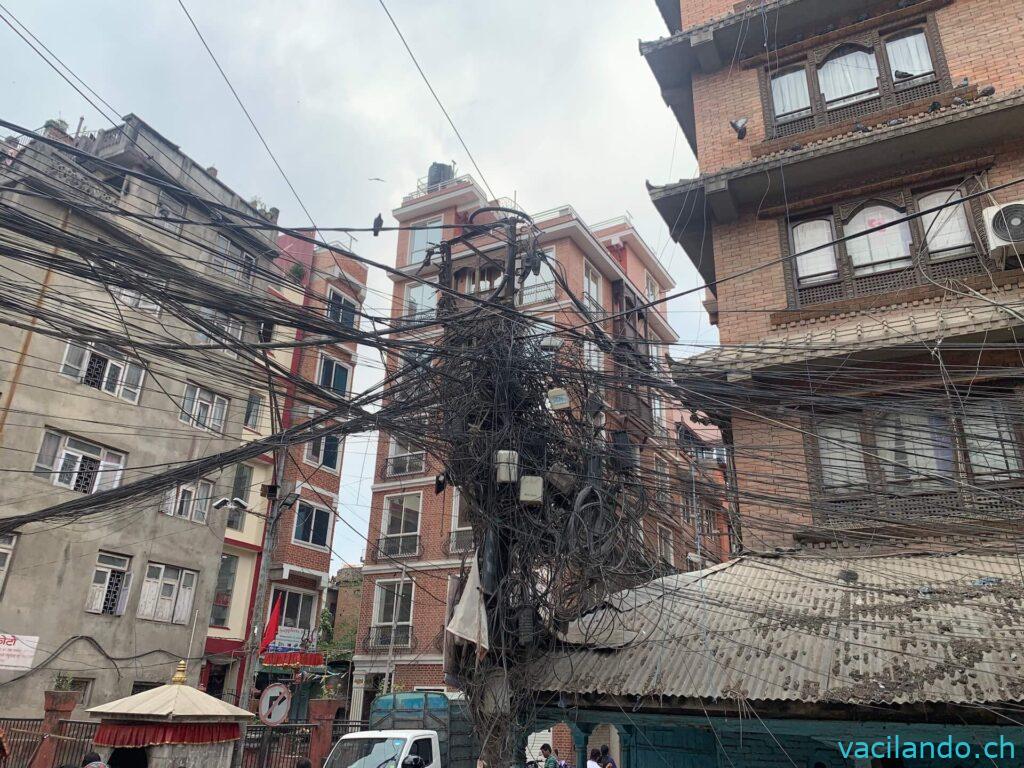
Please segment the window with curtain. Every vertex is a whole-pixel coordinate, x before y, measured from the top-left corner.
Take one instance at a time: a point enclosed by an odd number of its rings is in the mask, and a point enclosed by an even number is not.
[[[893,81],[898,89],[903,84],[916,84],[934,77],[934,68],[925,33],[919,29],[888,39],[885,44],[886,52]]]
[[[877,227],[885,228],[847,240],[846,246],[855,274],[861,276],[909,266],[911,262],[912,240],[909,224],[903,219],[904,213],[893,207],[882,205],[871,205],[863,208],[852,217],[845,227],[845,236],[857,235]]]
[[[889,413],[880,417],[875,428],[875,436],[879,457],[886,480],[899,483],[910,481],[921,484],[940,482],[953,475],[953,440],[949,421],[942,416],[918,413]]]
[[[960,191],[954,188],[929,193],[918,198],[918,208],[923,211],[940,206],[946,206],[939,211],[924,214],[921,219],[925,234],[926,247],[932,258],[956,255],[975,250],[968,221],[966,209]]]
[[[1013,415],[1012,409],[1017,401],[980,400],[972,402],[965,407],[962,418],[964,438],[967,454],[975,479],[982,480],[1004,479],[1020,475],[1021,461],[1015,426],[1019,419]]]
[[[818,78],[827,107],[834,108],[876,96],[878,92],[878,68],[874,52],[851,46],[844,46],[839,48],[828,57],[818,70]]]
[[[816,431],[822,475],[822,484],[825,489],[833,491],[848,490],[866,483],[864,456],[859,427],[854,423],[825,423],[817,426]]]
[[[777,120],[795,119],[806,115],[810,113],[811,104],[806,71],[802,68],[774,75],[771,79],[771,90],[774,114]]]
[[[794,261],[799,285],[805,285],[832,280],[838,278],[838,272],[832,222],[830,218],[822,218],[791,224],[791,232],[793,253],[799,254]]]

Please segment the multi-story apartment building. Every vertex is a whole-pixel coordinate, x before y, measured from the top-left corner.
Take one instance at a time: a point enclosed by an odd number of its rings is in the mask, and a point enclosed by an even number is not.
[[[236,702],[246,674],[257,675],[256,691],[275,678],[292,678],[294,669],[269,667],[246,668],[246,638],[252,637],[252,616],[262,616],[264,625],[279,599],[281,603],[280,629],[269,651],[280,653],[314,648],[330,574],[331,552],[345,442],[342,438],[329,437],[287,449],[282,479],[275,478],[275,457],[269,453],[239,467],[231,494],[247,503],[248,509],[239,507],[229,516],[217,588],[211,613],[204,681],[208,693]],[[267,284],[268,296],[300,306],[337,323],[342,335],[358,330],[366,289],[367,267],[344,255],[344,248],[330,249],[289,234],[279,237],[280,254],[273,265],[282,278]],[[327,338],[314,345],[303,331],[288,327],[264,328],[267,339],[282,346],[270,350],[271,358],[292,374],[345,397],[350,393],[356,360],[356,343]],[[255,387],[248,392],[243,423],[244,439],[257,439],[279,429],[300,424],[326,405],[281,379],[275,386],[275,403],[269,402],[266,389]],[[265,541],[265,524],[271,503],[260,495],[261,487],[278,482],[280,495],[297,494],[296,501],[282,510],[274,541]],[[269,557],[269,583],[261,612],[254,612],[260,566],[263,557]],[[298,686],[293,713],[303,715],[309,686]]]
[[[1018,334],[1022,294],[1021,249],[1024,193],[1024,147],[1019,130],[1024,114],[1023,16],[997,0],[787,0],[735,3],[731,0],[658,0],[673,34],[640,47],[699,162],[700,176],[651,189],[653,202],[709,285],[705,304],[719,330],[723,347],[679,363],[674,375],[696,395],[694,405],[715,410],[733,451],[744,541],[752,549],[869,535],[882,542],[908,533],[974,536],[981,530],[966,520],[992,517],[989,533],[1020,512],[1022,469]]]
[[[617,355],[605,355],[596,344],[583,344],[579,359],[597,374],[622,377],[609,390],[606,432],[637,446],[650,477],[658,478],[659,500],[676,511],[648,522],[644,534],[648,549],[668,568],[696,567],[697,531],[704,531],[702,557],[714,563],[728,552],[727,527],[718,494],[705,467],[692,464],[676,438],[677,424],[700,443],[700,432],[683,427],[681,414],[641,383],[637,370],[658,374],[666,345],[676,340],[662,304],[649,313],[636,308],[673,288],[672,279],[626,217],[588,227],[569,205],[535,216],[538,246],[548,257],[539,274],[528,276],[515,296],[516,307],[528,315],[575,327],[585,320],[551,270],[553,263],[570,290],[617,341]],[[475,543],[456,488],[435,492],[435,476],[444,469],[439,460],[383,432],[379,441],[363,585],[360,627],[354,660],[351,717],[358,718],[392,669],[395,687],[444,690],[441,658],[448,577],[458,572]],[[396,267],[407,275],[436,280],[438,259],[425,258],[429,247],[456,230],[444,228],[467,223],[470,213],[491,203],[471,176],[454,177],[449,171],[406,197],[393,213],[400,225],[419,228],[400,231]],[[397,322],[434,316],[438,291],[419,279],[395,278],[391,317]],[[479,294],[495,286],[496,273],[460,243],[452,251],[453,285],[461,294]],[[403,338],[425,344],[437,343],[442,331],[436,327],[406,333]],[[389,359],[389,374],[405,364]]]
[[[154,284],[142,290],[116,287],[20,257],[18,251],[7,251],[2,271],[36,309],[67,320],[4,324],[5,352],[0,360],[1,516],[13,516],[137,480],[163,469],[237,446],[247,426],[247,391],[239,391],[239,381],[260,381],[260,373],[223,345],[176,356],[157,352],[162,344],[208,344],[217,340],[181,319],[182,307]],[[179,659],[201,657],[229,513],[217,500],[231,496],[238,474],[229,468],[196,478],[149,502],[136,501],[72,524],[37,523],[0,540],[0,631],[35,645],[34,657],[20,659],[26,669],[0,668],[0,711],[7,715],[36,715],[58,672],[83,693],[79,706],[102,703],[167,681]],[[38,139],[10,143],[0,174],[5,242],[93,264],[88,248],[121,250],[155,263],[174,263],[190,271],[193,286],[200,278],[257,297],[267,292],[263,275],[277,254],[274,237],[261,229],[224,227],[235,212],[249,221],[275,218],[251,205],[136,116],[129,116],[118,127],[72,140],[58,121],[47,124],[51,144]],[[227,337],[256,342],[258,327],[199,302],[199,316]],[[31,239],[57,237],[58,232],[86,245],[60,250]],[[105,344],[81,339],[105,331],[127,340]],[[201,665],[192,661],[187,675],[196,683]],[[26,230],[24,216],[40,222],[39,229]]]

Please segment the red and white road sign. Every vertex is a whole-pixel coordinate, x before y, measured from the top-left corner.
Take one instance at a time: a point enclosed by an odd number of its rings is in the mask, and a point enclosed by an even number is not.
[[[287,718],[290,710],[292,694],[288,687],[281,683],[274,683],[265,688],[260,698],[258,716],[262,723],[273,726],[282,724]]]

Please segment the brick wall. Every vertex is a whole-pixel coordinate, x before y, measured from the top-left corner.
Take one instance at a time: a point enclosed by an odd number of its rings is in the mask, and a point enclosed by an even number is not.
[[[697,151],[701,174],[711,174],[725,167],[735,166],[751,157],[751,150],[765,139],[765,125],[756,70],[728,67],[706,75],[697,73],[693,74],[693,90]],[[746,138],[740,141],[729,122],[743,117],[748,119]]]
[[[684,29],[703,24],[711,20],[727,16],[733,13],[737,0],[680,0],[682,27]]]

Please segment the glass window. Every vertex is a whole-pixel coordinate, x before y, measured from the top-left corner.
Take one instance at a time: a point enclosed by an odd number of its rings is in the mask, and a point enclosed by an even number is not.
[[[60,372],[75,379],[81,383],[132,403],[138,403],[144,375],[144,370],[140,363],[129,360],[116,349],[100,345],[80,345],[70,342],[66,349]]]
[[[420,505],[420,494],[416,493],[387,497],[387,506],[388,514],[386,528],[386,535],[398,535],[416,533],[418,529]]]
[[[412,225],[418,228],[411,231],[411,251],[410,260],[414,261],[423,259],[428,248],[435,246],[443,240],[444,232],[441,218]]]
[[[294,540],[322,547],[327,547],[331,514],[328,510],[316,507],[304,501],[299,501],[296,507],[296,515],[294,533]]]
[[[256,430],[259,425],[262,407],[262,396],[257,392],[250,392],[246,403],[246,407],[244,417],[244,425],[248,428]]]
[[[672,530],[662,526],[658,526],[658,535],[657,539],[659,556],[662,561],[670,565],[674,565],[674,550],[673,535]]]
[[[659,292],[656,280],[650,273],[647,272],[645,282],[645,296],[649,302],[653,302],[657,300],[659,295]]]
[[[417,756],[421,758],[425,767],[429,768],[433,762],[432,742],[430,738],[418,738],[410,745],[410,756]]]
[[[7,575],[10,570],[17,538],[16,534],[0,534],[0,594],[1,596]]]
[[[587,366],[591,369],[598,372],[602,372],[604,368],[604,363],[603,354],[596,342],[587,340],[583,342],[584,361]]]
[[[1022,466],[1015,427],[1018,420],[1013,416],[1011,403],[999,400],[983,400],[970,402],[964,409],[962,420],[968,459],[976,479],[1002,479],[1019,475]]]
[[[556,290],[552,265],[554,254],[551,250],[544,252],[544,257],[541,259],[539,273],[535,274],[531,271],[527,273],[518,294],[518,304],[529,304],[553,299],[556,294]]]
[[[878,227],[884,228],[846,240],[846,247],[856,275],[861,276],[909,266],[912,262],[911,257],[912,240],[910,228],[901,211],[885,205],[869,205],[856,213],[850,220],[845,229],[846,236],[856,235]]]
[[[306,444],[306,461],[320,467],[335,471],[339,469],[340,451],[340,438],[335,435],[328,435],[311,441]]]
[[[224,553],[221,558],[209,622],[210,626],[224,627],[228,625],[228,618],[239,558],[235,555]]]
[[[794,119],[810,114],[810,98],[806,71],[801,68],[775,75],[771,79],[771,88],[774,114],[777,120]]]
[[[921,30],[915,30],[889,39],[886,43],[886,52],[893,81],[898,89],[903,85],[911,85],[934,78],[934,68],[925,33]]]
[[[818,425],[816,430],[822,477],[822,485],[826,490],[841,490],[863,485],[866,481],[865,469],[860,431],[856,424],[827,423]]]
[[[347,368],[339,362],[331,358],[325,356],[321,358],[321,365],[319,381],[320,386],[333,391],[342,395],[347,394],[348,372]]]
[[[208,481],[202,480],[195,483],[191,483],[175,487],[168,490],[165,495],[161,510],[164,514],[200,523],[205,523],[207,518],[213,494],[214,485]]]
[[[819,69],[818,73],[819,81],[827,107],[832,108],[855,102],[878,95],[878,70],[876,58],[873,52],[850,46],[842,46],[832,53]]]
[[[920,210],[946,206],[940,210],[922,215],[921,221],[925,232],[925,241],[928,252],[932,258],[957,255],[975,250],[967,217],[966,208],[959,189],[948,189],[929,193],[918,198],[918,206]]]
[[[434,317],[437,304],[437,287],[429,283],[416,283],[408,285],[406,293],[406,316],[413,320],[428,320]]]
[[[100,551],[97,556],[97,561],[87,597],[85,608],[86,612],[110,615],[123,615],[130,590],[131,580],[130,566],[131,558],[111,553]]]
[[[799,284],[806,285],[833,280],[838,277],[838,273],[832,222],[828,217],[796,223],[791,226],[792,244],[793,251],[796,255],[795,267]]]
[[[351,300],[338,291],[329,288],[326,312],[328,318],[347,328],[352,329],[356,328],[356,304]]]
[[[314,600],[314,596],[310,594],[275,588],[271,606],[275,606],[280,598],[282,603],[281,614],[281,625],[286,627],[306,629],[312,629]]]
[[[393,623],[408,624],[411,620],[412,594],[413,585],[411,581],[399,582],[377,582],[377,608],[375,624],[382,624],[389,625]]]
[[[255,257],[248,253],[224,236],[218,236],[218,252],[212,255],[211,261],[213,268],[233,281],[246,285],[251,284],[256,262]]]
[[[126,455],[61,433],[47,430],[44,434],[44,438],[34,466],[35,475],[48,475],[54,484],[86,494],[116,488],[121,481]]]
[[[585,262],[584,275],[584,299],[588,307],[595,311],[600,311],[602,307],[601,302],[601,278],[600,274],[595,267],[588,262]]]
[[[185,389],[181,409],[180,420],[202,429],[222,432],[225,422],[228,405],[227,399],[195,384],[187,383]]]
[[[940,481],[951,476],[953,471],[953,443],[949,423],[943,416],[910,413],[906,414],[885,414],[879,418],[875,428],[875,437],[879,456],[886,479],[890,482],[902,482],[913,481],[924,484]]]

